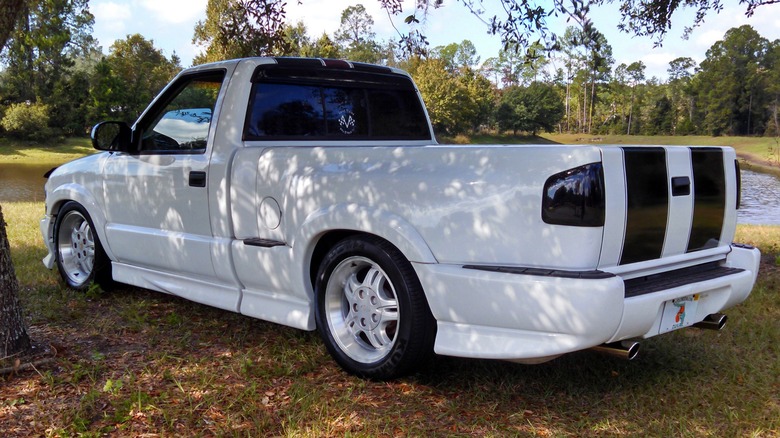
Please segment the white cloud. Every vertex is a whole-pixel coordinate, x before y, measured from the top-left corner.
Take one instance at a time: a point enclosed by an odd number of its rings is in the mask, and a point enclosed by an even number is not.
[[[670,62],[678,57],[678,55],[668,52],[652,52],[641,57],[641,61],[645,64],[648,77],[657,76],[655,77],[665,76]]]
[[[203,15],[207,5],[207,0],[140,0],[139,4],[153,14],[149,17],[159,22],[177,25],[195,21],[199,16]]]
[[[122,4],[110,2],[95,2],[90,7],[90,11],[95,17],[95,23],[93,27],[94,35],[102,46],[106,49],[117,39],[124,37],[128,27],[127,23],[131,20],[132,15],[130,6],[126,4]]]
[[[394,31],[385,12],[378,1],[372,0],[365,1],[357,0],[348,1],[340,0],[304,0],[301,5],[296,1],[288,2],[286,9],[286,21],[293,25],[299,21],[304,21],[310,38],[317,38],[325,32],[332,36],[339,29],[341,14],[347,7],[362,4],[374,21],[374,30],[379,40],[387,39]],[[394,21],[398,22],[403,23],[403,18],[394,17]]]
[[[114,21],[126,19],[131,15],[129,5],[125,4],[120,4],[112,2],[105,2],[103,3],[96,3],[90,8],[97,21]]]

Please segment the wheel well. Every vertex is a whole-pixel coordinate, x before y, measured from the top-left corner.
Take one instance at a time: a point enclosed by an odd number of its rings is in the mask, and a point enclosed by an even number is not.
[[[334,230],[328,232],[318,240],[311,257],[310,268],[310,279],[313,291],[315,285],[315,279],[321,263],[328,251],[337,243],[347,237],[366,233],[363,233],[351,230]]]

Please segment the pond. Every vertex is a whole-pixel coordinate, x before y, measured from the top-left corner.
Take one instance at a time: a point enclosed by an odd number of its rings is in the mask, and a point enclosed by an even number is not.
[[[0,163],[0,203],[5,202],[30,201],[44,201],[44,191],[43,186],[46,181],[44,174],[54,166],[50,164],[45,165],[13,164]]]
[[[780,179],[773,175],[755,172],[746,170],[742,170],[741,175],[742,179],[741,206],[738,212],[738,222],[749,224],[780,225]]]
[[[742,170],[742,196],[741,207],[738,213],[738,222],[750,224],[780,225],[780,179],[772,175]],[[44,174],[51,169],[52,165],[34,165],[0,164],[0,202],[31,201],[44,201],[43,185],[45,181]]]

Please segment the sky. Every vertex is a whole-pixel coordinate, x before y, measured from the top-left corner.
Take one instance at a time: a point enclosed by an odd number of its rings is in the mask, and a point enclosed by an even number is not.
[[[723,37],[728,29],[750,23],[764,38],[771,40],[780,39],[780,4],[761,6],[753,17],[745,17],[745,8],[732,1],[718,14],[708,15],[704,24],[693,32],[688,40],[682,40],[683,28],[692,22],[693,10],[678,11],[672,18],[672,29],[665,38],[661,47],[654,47],[654,39],[647,37],[635,37],[618,31],[617,26],[620,16],[617,4],[608,4],[591,11],[591,18],[597,29],[603,33],[612,47],[615,66],[641,60],[646,66],[646,78],[656,77],[665,81],[669,61],[682,56],[692,57],[697,63],[705,59],[706,50]],[[189,66],[200,49],[192,44],[193,29],[197,21],[205,19],[206,0],[90,0],[90,11],[95,15],[94,34],[106,54],[113,42],[136,32],[149,39],[169,58],[174,52],[180,57],[183,66]],[[403,33],[407,28],[402,19],[410,14],[414,0],[404,0],[406,12],[390,19],[377,0],[304,0],[299,5],[297,0],[288,0],[286,9],[288,24],[304,21],[310,37],[319,37],[324,31],[331,35],[338,29],[341,13],[346,7],[362,3],[374,20],[374,30],[379,41],[397,40],[398,36],[393,24]],[[483,61],[498,54],[501,47],[500,37],[489,35],[487,25],[474,16],[457,0],[445,0],[444,6],[430,12],[422,28],[432,47],[469,40],[475,45]],[[555,33],[562,34],[567,24],[562,18],[548,24]],[[500,2],[493,0],[487,2],[495,7]]]

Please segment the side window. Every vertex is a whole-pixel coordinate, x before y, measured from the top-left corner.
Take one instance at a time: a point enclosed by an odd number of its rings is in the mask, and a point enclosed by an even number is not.
[[[364,139],[387,140],[426,140],[431,138],[426,118],[417,94],[412,90],[395,89],[388,87],[373,88],[369,85],[341,86],[309,84],[279,83],[262,81],[254,83],[244,130],[244,140],[306,140],[311,139],[334,140],[355,140]]]
[[[198,74],[183,79],[181,84],[172,91],[167,99],[163,99],[157,110],[153,111],[151,121],[148,126],[143,128],[143,135],[141,141],[141,152],[177,153],[203,153],[206,149],[209,130],[216,102],[224,77],[224,71],[204,74]]]
[[[282,84],[264,84],[255,87],[253,101],[253,108],[248,122],[249,134],[254,137],[277,136],[295,136],[299,137],[320,136],[325,135],[325,128],[323,122],[322,96],[320,87]]]

